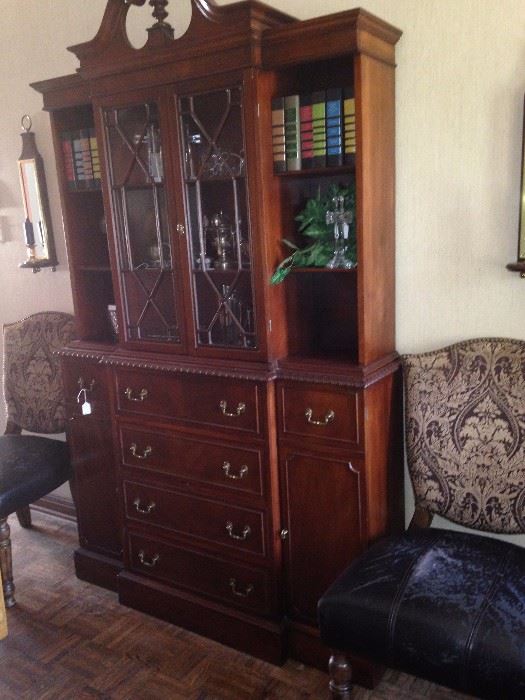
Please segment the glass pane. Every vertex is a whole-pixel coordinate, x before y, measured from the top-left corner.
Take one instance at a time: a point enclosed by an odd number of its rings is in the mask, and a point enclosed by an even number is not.
[[[129,258],[127,267],[134,269],[145,267],[162,267],[166,269],[171,268],[171,253],[166,222],[166,206],[164,189],[159,187],[154,189],[124,189],[125,200],[123,209],[125,217],[125,227],[127,231],[127,240],[129,247]]]
[[[201,345],[230,346],[248,348],[256,348],[249,222],[248,214],[241,87],[236,87],[196,95],[180,97],[179,103],[182,138],[188,236],[193,272],[193,289],[196,318],[197,341]]]
[[[124,290],[127,333],[130,338],[180,342],[176,309],[170,236],[164,181],[164,170],[158,112],[157,106],[152,102],[119,109],[109,109],[104,112],[110,164],[109,173],[115,213],[120,268]]]
[[[172,275],[161,269],[143,268],[123,273],[123,277],[126,293],[127,330],[129,338],[138,339],[180,342],[180,336],[173,302],[174,294]]]

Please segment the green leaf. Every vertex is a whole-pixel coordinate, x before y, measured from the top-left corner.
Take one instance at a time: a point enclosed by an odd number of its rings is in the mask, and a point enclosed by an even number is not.
[[[295,218],[298,224],[298,232],[310,242],[302,248],[288,239],[283,239],[283,244],[293,251],[292,255],[284,259],[277,267],[271,279],[272,284],[281,283],[293,267],[324,267],[332,257],[334,249],[333,224],[326,224],[326,213],[333,210],[333,197],[344,197],[344,203],[345,209],[354,212],[354,220],[349,226],[349,234],[346,257],[356,263],[355,192],[355,185],[343,186],[332,183],[323,194],[318,190],[316,196],[307,200],[302,211]]]
[[[289,267],[287,268],[277,268],[270,279],[270,284],[275,285],[281,283],[286,277],[289,273],[291,268]]]

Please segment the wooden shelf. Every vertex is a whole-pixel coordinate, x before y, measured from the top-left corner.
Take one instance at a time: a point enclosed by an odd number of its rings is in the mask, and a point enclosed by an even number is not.
[[[299,170],[292,170],[281,172],[275,172],[274,175],[285,178],[290,177],[297,177],[301,178],[329,176],[346,175],[351,174],[355,172],[355,155],[351,162],[349,163],[337,166],[330,166],[318,168],[311,168]]]
[[[92,187],[81,188],[81,187],[78,188],[67,186],[65,190],[67,194],[97,194],[99,197],[101,194],[101,185],[99,185]]]
[[[306,274],[304,273],[313,274],[349,274],[354,275],[357,271],[357,266],[350,269],[340,268],[316,267],[293,267],[291,272],[301,274]]]
[[[100,272],[107,273],[111,273],[111,270],[109,264],[105,265],[78,265],[77,269],[82,272],[93,272],[97,273]]]

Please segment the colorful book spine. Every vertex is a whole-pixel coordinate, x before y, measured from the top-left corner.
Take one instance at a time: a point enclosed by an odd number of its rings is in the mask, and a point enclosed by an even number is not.
[[[312,103],[312,121],[313,143],[313,167],[317,168],[326,166],[326,96],[325,91],[316,91],[311,95]]]
[[[351,88],[345,88],[343,96],[343,112],[344,126],[343,130],[344,134],[344,154],[343,159],[345,164],[349,163],[354,159],[356,151],[356,129],[355,106],[355,100]]]
[[[285,132],[285,124],[284,101],[283,96],[272,100],[271,106],[272,110],[272,140],[273,162],[274,172],[286,172]]]
[[[98,148],[98,144],[94,128],[89,129],[89,142],[93,179],[92,184],[93,188],[100,188],[101,173],[100,160]]]
[[[300,97],[300,134],[301,156],[301,167],[305,169],[313,167],[313,158],[314,154],[313,149],[312,107],[312,98],[310,94],[302,94]]]
[[[333,88],[327,90],[326,95],[326,165],[331,167],[343,164],[343,92],[341,88]]]
[[[299,95],[289,95],[284,98],[284,112],[286,169],[289,171],[301,170],[300,121],[300,106]]]
[[[62,149],[63,155],[65,176],[67,181],[68,189],[75,189],[76,185],[73,150],[72,140],[72,136],[70,132],[63,132],[61,136]]]
[[[85,189],[85,185],[86,175],[84,169],[83,146],[80,132],[76,132],[72,142],[73,146],[73,150],[75,174],[78,189]]]
[[[97,139],[93,128],[62,132],[61,137],[65,175],[69,189],[73,190],[94,189],[100,188],[101,170]]]
[[[93,180],[93,170],[91,158],[90,139],[90,129],[82,129],[80,135],[80,146],[84,178],[86,188],[90,188]]]

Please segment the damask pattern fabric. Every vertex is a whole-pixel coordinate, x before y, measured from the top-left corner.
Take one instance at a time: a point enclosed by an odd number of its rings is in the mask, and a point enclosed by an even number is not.
[[[64,432],[65,427],[64,395],[59,359],[52,354],[75,338],[74,319],[70,314],[58,312],[41,312],[15,323],[4,326],[4,394],[7,407],[8,420],[23,429],[33,432],[47,434]]]
[[[525,532],[525,341],[489,338],[461,342],[434,352],[404,356],[406,445],[409,469],[415,493],[416,504],[461,525],[479,530],[511,534]]]

